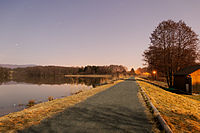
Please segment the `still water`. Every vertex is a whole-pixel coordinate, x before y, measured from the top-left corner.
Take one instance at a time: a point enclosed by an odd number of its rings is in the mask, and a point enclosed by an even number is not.
[[[56,78],[40,79],[36,78],[32,79],[33,78],[29,78],[27,79],[23,79],[5,82],[0,85],[0,116],[5,115],[9,113],[21,110],[25,108],[29,100],[33,100],[37,103],[48,101],[48,97],[51,96],[54,98],[60,98],[64,97],[69,96],[78,91],[79,90],[87,90],[92,88],[101,83],[107,82],[110,79],[102,78]]]

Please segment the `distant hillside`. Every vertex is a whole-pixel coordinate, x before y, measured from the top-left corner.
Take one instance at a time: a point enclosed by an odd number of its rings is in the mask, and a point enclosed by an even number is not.
[[[0,67],[9,68],[13,69],[16,68],[21,68],[32,67],[37,66],[32,64],[23,65],[19,65],[7,64],[0,64]]]

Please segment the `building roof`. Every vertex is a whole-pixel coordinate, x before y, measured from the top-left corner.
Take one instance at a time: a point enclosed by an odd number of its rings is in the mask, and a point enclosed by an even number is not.
[[[195,66],[190,66],[182,69],[174,74],[175,75],[187,75],[192,73],[198,70],[199,68],[200,70],[200,65],[193,65]]]

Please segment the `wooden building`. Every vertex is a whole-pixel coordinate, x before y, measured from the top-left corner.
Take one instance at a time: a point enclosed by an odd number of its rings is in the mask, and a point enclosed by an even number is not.
[[[174,74],[174,86],[176,89],[180,89],[181,90],[189,93],[193,93],[200,94],[200,65],[196,65],[194,66],[187,67],[183,69],[182,69]]]

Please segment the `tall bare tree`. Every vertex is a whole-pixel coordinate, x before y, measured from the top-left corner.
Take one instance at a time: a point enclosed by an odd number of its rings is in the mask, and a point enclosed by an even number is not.
[[[182,21],[175,22],[171,20],[166,20],[168,21],[162,21],[156,28],[153,32],[150,37],[150,43],[148,49],[143,52],[144,60],[149,69],[151,70],[155,69],[156,70],[160,73],[165,76],[169,87],[173,87],[173,74],[180,69],[184,67],[196,64],[199,55],[198,54],[198,35],[188,26]]]

